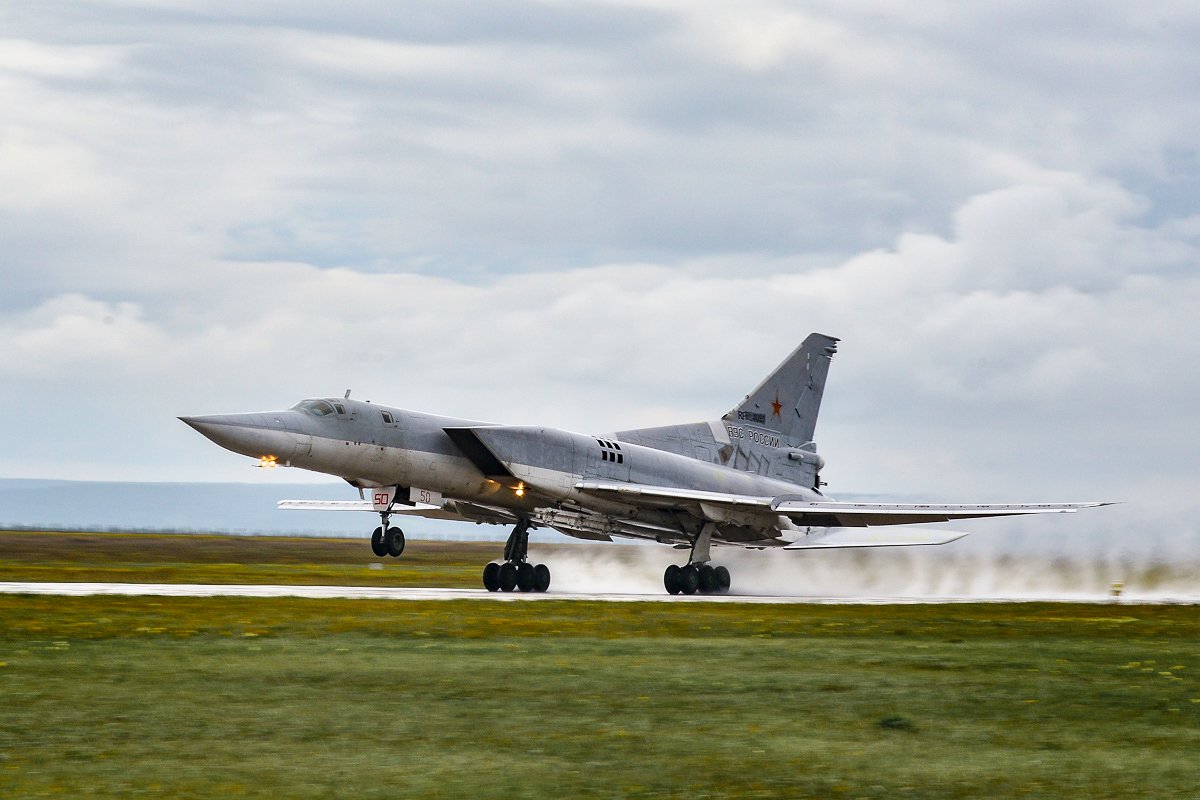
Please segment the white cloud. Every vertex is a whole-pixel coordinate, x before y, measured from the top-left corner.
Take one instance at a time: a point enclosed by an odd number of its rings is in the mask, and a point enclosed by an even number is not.
[[[56,380],[70,384],[80,375],[102,366],[107,377],[115,377],[114,367],[124,374],[137,369],[142,360],[162,345],[161,333],[142,319],[142,309],[132,303],[105,303],[77,294],[55,297],[29,312],[0,319],[0,338],[6,343],[0,354],[0,373],[16,381],[31,378]]]
[[[13,16],[0,50],[0,235],[3,239],[0,380],[23,389],[0,400],[6,444],[0,474],[57,477],[243,478],[242,465],[173,420],[173,415],[279,407],[305,395],[341,393],[459,415],[600,431],[722,414],[812,329],[843,337],[818,435],[835,489],[938,493],[948,497],[1143,496],[1160,503],[1194,478],[1198,349],[1194,317],[1200,302],[1195,10],[1180,4],[1062,10],[1004,6],[917,8],[896,4],[661,4],[533,4],[504,14],[438,3],[398,19],[390,9],[355,3],[333,18],[318,4],[145,5],[33,6]]]
[[[88,78],[107,71],[119,65],[128,48],[115,45],[79,45],[59,46],[33,41],[7,38],[0,40],[0,71],[20,73],[47,78]]]
[[[1200,354],[1190,330],[1192,309],[1200,306],[1200,279],[1158,274],[1154,263],[1094,291],[1082,291],[1028,272],[1028,288],[978,289],[973,257],[993,236],[992,227],[964,225],[954,238],[903,236],[894,250],[865,254],[824,270],[797,274],[739,272],[746,256],[694,269],[642,263],[498,276],[477,285],[442,277],[319,269],[296,263],[219,263],[177,273],[175,288],[157,298],[151,314],[132,304],[107,304],[70,294],[4,320],[6,335],[14,344],[2,367],[9,378],[79,383],[79,372],[122,397],[120,405],[145,404],[142,393],[153,384],[152,416],[280,407],[308,394],[336,394],[347,385],[380,402],[500,421],[545,423],[592,431],[719,416],[812,329],[845,338],[833,372],[820,439],[843,488],[950,491],[992,480],[1019,488],[1030,481],[1072,486],[1080,482],[1052,472],[1092,458],[1081,478],[1111,483],[1110,454],[1147,446],[1145,476],[1188,457],[1176,437],[1156,435],[1161,417],[1192,420],[1200,382],[1186,366]],[[1120,215],[1097,214],[1097,225],[1064,230],[1057,243],[1086,249],[1092,239],[1149,241],[1165,253],[1188,243],[1132,225]],[[1024,206],[999,203],[988,213],[1001,229],[1027,217]]]

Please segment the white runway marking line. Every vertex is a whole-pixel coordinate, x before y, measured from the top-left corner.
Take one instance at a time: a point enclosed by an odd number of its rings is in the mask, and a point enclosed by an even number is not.
[[[293,597],[316,599],[383,599],[404,601],[431,600],[549,601],[556,600],[585,600],[615,602],[712,602],[762,604],[906,605],[919,604],[1064,602],[1087,604],[1200,604],[1199,597],[1153,598],[1018,597],[1011,598],[937,597],[896,596],[830,597],[738,595],[712,595],[672,596],[667,594],[587,593],[550,591],[546,593],[490,592],[483,589],[452,589],[396,587],[302,585],[185,584],[86,583],[81,582],[0,582],[0,593],[70,596],[258,597],[266,598]]]

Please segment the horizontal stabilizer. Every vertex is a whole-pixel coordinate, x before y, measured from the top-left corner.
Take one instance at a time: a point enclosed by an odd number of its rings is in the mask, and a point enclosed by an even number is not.
[[[374,511],[373,503],[364,500],[360,501],[282,500],[277,503],[277,507],[282,510],[321,510],[344,511]]]
[[[885,531],[859,528],[834,528],[823,534],[817,533],[787,545],[782,549],[789,550],[862,548],[875,547],[926,546],[947,544],[962,538],[968,534],[964,532],[918,529],[894,529]]]
[[[365,500],[340,501],[336,500],[283,500],[278,502],[277,507],[283,510],[367,511],[375,511],[373,503]],[[464,516],[439,506],[418,503],[414,505],[396,505],[392,507],[391,515],[417,516],[425,518],[461,521]]]

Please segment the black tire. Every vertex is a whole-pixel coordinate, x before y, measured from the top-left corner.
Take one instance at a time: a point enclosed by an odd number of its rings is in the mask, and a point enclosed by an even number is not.
[[[483,573],[483,583],[485,588],[490,592],[498,591],[500,587],[499,576],[501,565],[496,562],[489,562],[485,567]]]
[[[731,585],[731,576],[729,570],[723,566],[717,566],[715,571],[717,582],[717,587],[716,591],[720,593],[727,593]]]
[[[681,593],[680,575],[681,569],[678,565],[672,564],[667,567],[664,574],[664,585],[669,594],[674,595]]]
[[[519,562],[517,566],[516,580],[517,588],[522,592],[531,592],[534,588],[535,581],[534,566],[526,562]]]
[[[388,554],[392,557],[400,557],[404,551],[405,545],[405,538],[402,530],[396,526],[389,528],[385,537],[385,542]]]
[[[696,593],[699,587],[700,579],[699,570],[693,565],[688,565],[681,568],[679,578],[680,590],[683,594],[692,595]]]
[[[718,583],[715,570],[710,564],[705,564],[698,567],[699,577],[699,591],[703,594],[710,594],[716,591],[718,587]]]
[[[549,568],[543,564],[539,564],[534,567],[534,592],[543,593],[547,591],[550,585],[551,579],[551,573]]]
[[[501,591],[507,592],[511,592],[516,588],[517,580],[517,565],[512,562],[506,562],[500,566],[499,573],[499,587]]]
[[[371,548],[374,554],[378,557],[386,557],[388,553],[386,545],[383,540],[384,534],[382,527],[377,527],[373,532],[371,538]]]

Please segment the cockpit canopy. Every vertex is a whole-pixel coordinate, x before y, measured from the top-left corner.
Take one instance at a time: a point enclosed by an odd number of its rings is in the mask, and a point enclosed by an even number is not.
[[[315,399],[305,399],[293,406],[292,410],[302,411],[311,415],[319,417],[323,417],[346,413],[343,406],[325,400]]]

